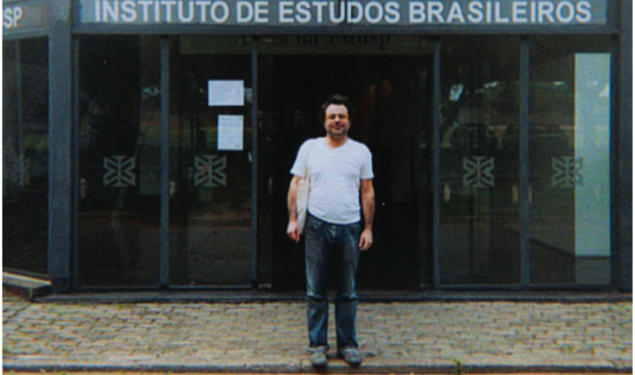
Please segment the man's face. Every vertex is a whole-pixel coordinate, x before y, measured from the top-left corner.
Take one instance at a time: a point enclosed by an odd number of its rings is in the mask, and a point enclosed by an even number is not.
[[[326,108],[324,126],[328,136],[334,139],[340,139],[347,136],[348,131],[350,128],[350,121],[348,111],[346,105],[335,104],[331,104]]]

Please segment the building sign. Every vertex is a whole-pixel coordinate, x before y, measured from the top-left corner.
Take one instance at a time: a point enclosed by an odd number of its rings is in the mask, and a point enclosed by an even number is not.
[[[19,32],[48,26],[49,21],[48,14],[48,1],[40,0],[35,0],[33,1],[7,2],[8,1],[3,2],[3,33],[8,34],[15,32]]]
[[[448,26],[510,26],[514,27],[529,26],[603,25],[607,24],[607,0],[79,0],[79,20],[81,24],[142,25],[173,24],[177,25],[194,24],[204,25],[329,26],[344,24],[355,25]]]

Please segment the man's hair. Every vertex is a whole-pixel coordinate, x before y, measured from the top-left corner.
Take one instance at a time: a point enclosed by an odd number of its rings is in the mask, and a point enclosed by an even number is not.
[[[348,97],[344,96],[340,94],[335,94],[328,97],[321,107],[320,116],[320,124],[324,124],[325,119],[326,115],[326,110],[328,106],[332,104],[339,105],[344,105],[347,109],[349,116],[349,122],[351,122],[352,110],[352,106],[351,102]]]

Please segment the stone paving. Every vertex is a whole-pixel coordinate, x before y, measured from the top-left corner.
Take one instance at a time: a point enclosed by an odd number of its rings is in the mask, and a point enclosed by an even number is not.
[[[119,304],[97,303],[29,303],[16,298],[5,297],[3,305],[3,365],[5,370],[99,370],[291,372],[312,371],[306,356],[305,304],[301,302],[234,303],[151,303]],[[359,372],[451,372],[459,369],[489,371],[609,371],[632,372],[632,306],[631,302],[583,303],[488,302],[433,302],[379,303],[361,302],[358,309],[358,337],[365,360]],[[349,371],[341,360],[331,359],[328,368],[334,371]],[[331,307],[329,342],[334,343],[333,312]]]

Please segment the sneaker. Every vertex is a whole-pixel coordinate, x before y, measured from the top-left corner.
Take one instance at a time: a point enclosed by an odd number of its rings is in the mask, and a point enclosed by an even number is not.
[[[322,352],[315,352],[310,354],[310,361],[312,366],[317,369],[321,369],[325,368],[327,364],[327,360],[326,353]]]
[[[341,358],[352,367],[359,367],[362,362],[361,354],[358,348],[353,347],[349,347],[344,349],[338,353],[338,357]]]

